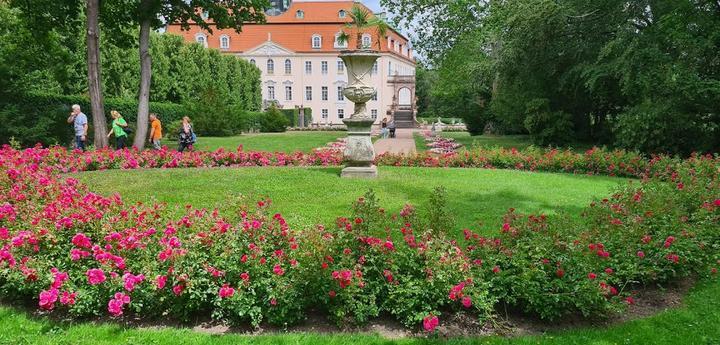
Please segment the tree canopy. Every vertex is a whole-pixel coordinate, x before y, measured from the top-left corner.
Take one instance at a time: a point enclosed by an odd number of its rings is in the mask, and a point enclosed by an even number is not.
[[[562,144],[574,139],[600,144],[606,144],[649,152],[667,152],[687,154],[693,151],[720,151],[720,54],[720,2],[708,0],[600,0],[591,2],[578,0],[431,1],[423,0],[382,0],[389,10],[412,15],[397,22],[408,28],[419,28],[415,45],[437,72],[438,80],[430,91],[430,108],[437,112],[463,116],[468,122],[491,123],[494,129],[507,133],[530,133],[539,144]],[[473,132],[482,132],[485,126],[473,126]]]

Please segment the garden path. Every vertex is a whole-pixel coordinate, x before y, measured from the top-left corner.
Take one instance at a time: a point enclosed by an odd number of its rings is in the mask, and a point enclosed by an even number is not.
[[[402,154],[411,154],[416,152],[415,142],[413,136],[414,129],[404,129],[396,129],[396,137],[394,138],[380,139],[376,141],[374,145],[375,153],[378,155],[385,153]]]

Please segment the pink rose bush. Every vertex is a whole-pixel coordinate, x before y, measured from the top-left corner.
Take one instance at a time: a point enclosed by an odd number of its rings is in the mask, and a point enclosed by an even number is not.
[[[214,318],[255,325],[265,321],[282,325],[302,320],[309,309],[319,307],[340,323],[363,323],[385,312],[408,326],[434,332],[448,313],[464,311],[482,318],[490,317],[499,302],[520,306],[527,312],[549,319],[578,314],[597,317],[626,307],[636,302],[632,286],[665,283],[691,276],[717,277],[720,246],[720,158],[711,156],[694,156],[684,160],[662,156],[646,159],[628,152],[589,151],[582,155],[563,151],[470,150],[457,155],[380,156],[379,161],[394,165],[490,167],[639,177],[582,210],[583,218],[520,214],[510,209],[493,236],[483,236],[466,228],[458,238],[454,231],[441,189],[431,198],[433,207],[421,211],[408,204],[397,215],[385,211],[371,192],[354,202],[351,214],[331,225],[302,230],[292,228],[281,214],[272,212],[270,199],[243,207],[229,214],[189,206],[180,212],[166,210],[163,205],[126,204],[119,195],[101,196],[61,173],[103,169],[116,169],[264,165],[337,165],[340,161],[320,154],[291,155],[236,152],[193,153],[112,151],[72,153],[60,148],[15,150],[5,146],[0,153],[0,288],[14,297],[33,300],[43,312],[67,312],[77,316],[110,315],[168,316],[182,321],[209,311]]]

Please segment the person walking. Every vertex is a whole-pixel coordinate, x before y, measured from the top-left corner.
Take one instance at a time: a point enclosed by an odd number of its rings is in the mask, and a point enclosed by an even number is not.
[[[149,116],[151,123],[151,129],[149,137],[149,140],[155,150],[160,150],[161,148],[162,130],[162,126],[161,122],[155,113],[151,113]]]
[[[118,111],[111,111],[111,116],[113,119],[112,123],[112,127],[107,136],[108,138],[114,134],[116,139],[116,149],[119,150],[127,147],[126,144],[128,135],[126,131],[128,125],[122,116]]]
[[[189,117],[185,116],[182,120],[182,125],[180,129],[179,138],[179,143],[178,152],[184,152],[184,150],[190,148],[192,151],[192,146],[196,139],[193,129],[192,124]]]
[[[383,118],[382,122],[381,123],[381,138],[383,139],[387,138],[388,133],[387,124],[388,126],[387,119],[388,118]]]
[[[83,113],[81,111],[80,105],[76,104],[72,106],[72,112],[66,122],[73,124],[73,126],[75,137],[75,148],[79,149],[83,151],[85,150],[87,138],[88,126],[88,121],[87,116]]]
[[[389,134],[390,132],[390,138],[395,138],[396,129],[396,125],[394,119],[392,119],[388,124]]]

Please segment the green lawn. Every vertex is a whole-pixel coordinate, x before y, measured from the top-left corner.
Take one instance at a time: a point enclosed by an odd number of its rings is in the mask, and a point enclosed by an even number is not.
[[[568,211],[575,214],[595,196],[606,196],[610,188],[624,180],[615,178],[496,170],[466,169],[433,169],[380,167],[381,178],[377,180],[341,180],[338,176],[339,168],[265,168],[144,170],[91,172],[74,175],[100,193],[120,192],[127,200],[144,201],[155,199],[179,206],[188,203],[204,207],[220,206],[224,208],[232,207],[231,199],[241,194],[249,196],[270,195],[274,200],[276,209],[285,213],[291,225],[330,221],[336,216],[344,214],[352,200],[369,188],[375,189],[384,205],[395,211],[405,202],[422,203],[435,185],[443,185],[448,189],[450,197],[449,205],[459,217],[459,227],[468,226],[478,220],[493,225],[485,231],[497,231],[501,214],[509,207],[515,207],[522,211]],[[511,338],[491,337],[445,340],[414,338],[391,340],[372,334],[279,333],[256,336],[234,334],[224,335],[209,335],[182,328],[160,328],[140,329],[112,323],[74,322],[33,316],[15,308],[0,305],[0,344],[303,344],[323,345],[336,344],[457,344],[720,344],[720,281],[703,281],[686,297],[684,307],[665,311],[654,316],[608,327],[580,328],[534,336]]]
[[[383,206],[396,213],[407,202],[417,205],[424,205],[434,187],[443,185],[448,191],[450,208],[457,216],[459,230],[465,227],[477,229],[479,220],[495,231],[501,223],[501,217],[511,206],[523,212],[547,212],[566,211],[576,214],[594,198],[609,195],[610,188],[625,180],[616,178],[497,170],[469,169],[440,169],[380,167],[380,178],[376,180],[348,180],[339,178],[340,168],[282,168],[172,169],[88,172],[75,175],[94,191],[105,194],[118,192],[128,201],[148,201],[152,199],[177,205],[190,204],[203,207],[232,207],[238,196],[245,195],[251,203],[264,196],[271,197],[277,211],[283,213],[291,224],[299,225],[328,224],[340,216],[346,216],[352,202],[371,188],[375,190]]]
[[[528,345],[533,344],[556,344],[560,345],[579,344],[605,345],[616,344],[720,344],[720,298],[720,281],[702,282],[685,299],[683,307],[665,311],[657,315],[605,328],[582,328],[561,332],[554,332],[543,335],[512,338],[493,337],[458,339],[446,341],[417,338],[391,340],[370,334],[340,334],[286,333],[256,336],[238,335],[211,335],[195,332],[189,329],[140,329],[114,324],[52,321],[42,317],[36,318],[13,308],[0,307],[0,344],[24,345],[29,344],[159,344],[286,344],[319,345],[352,344],[382,345],[397,344],[418,345],[441,344],[455,345],[488,344]]]
[[[472,136],[467,132],[444,132],[440,135],[447,138],[453,138],[457,142],[461,144],[466,148],[480,147],[489,148],[496,147],[511,148],[515,148],[519,150],[525,149],[533,144],[531,138],[526,135],[484,135]],[[415,140],[418,151],[427,150],[424,140],[419,134],[415,134]],[[591,145],[579,143],[568,146],[576,151],[582,152],[590,148]]]
[[[243,145],[245,151],[253,151],[286,152],[291,153],[297,151],[308,152],[315,148],[324,146],[328,143],[334,141],[338,138],[346,136],[346,132],[322,131],[308,131],[304,132],[269,133],[255,134],[247,134],[239,136],[227,137],[204,137],[198,138],[196,149],[209,151],[213,151],[221,147],[227,150],[236,150],[239,145]]]

